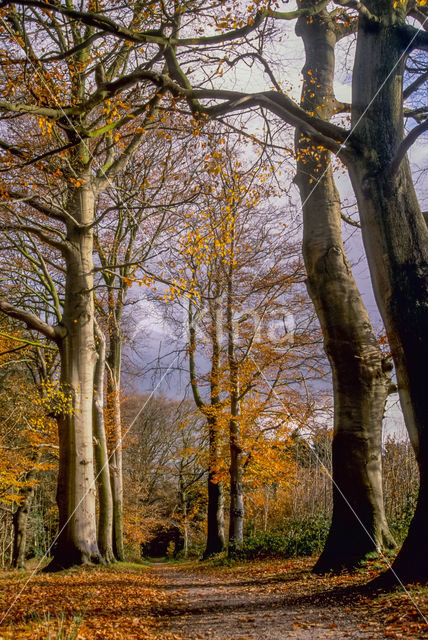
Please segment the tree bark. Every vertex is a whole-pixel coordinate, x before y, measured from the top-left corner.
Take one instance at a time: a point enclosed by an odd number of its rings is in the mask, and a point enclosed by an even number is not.
[[[402,96],[402,80],[406,56],[402,29],[404,21],[401,4],[394,10],[392,2],[368,2],[368,7],[375,19],[360,16],[353,80],[353,99],[352,124],[360,148],[349,168],[359,205],[364,243],[377,303],[384,322],[395,364],[400,398],[407,427],[420,469],[420,490],[415,514],[406,540],[393,565],[393,570],[403,582],[428,581],[428,520],[426,516],[428,508],[428,397],[424,375],[428,354],[426,335],[428,324],[428,231],[415,193],[408,162],[405,156],[398,165],[397,159],[404,136]]]
[[[124,302],[124,291],[120,289],[116,302],[112,291],[109,292],[109,352],[107,360],[109,366],[107,379],[108,383],[107,389],[108,393],[107,406],[113,422],[113,429],[114,449],[110,458],[110,477],[113,501],[113,548],[116,559],[123,562],[125,558],[123,536],[123,461],[121,403],[120,398],[122,355],[122,342],[121,325]]]
[[[93,419],[94,446],[99,505],[98,530],[98,545],[101,556],[106,563],[114,562],[113,545],[113,504],[109,470],[109,463],[104,418],[104,385],[105,363],[105,339],[98,325],[95,332],[98,345],[98,358],[95,369],[94,384]]]
[[[196,371],[195,355],[196,347],[196,329],[192,303],[189,301],[188,321],[189,325],[189,370],[191,387],[196,407],[206,417],[209,441],[208,495],[207,518],[207,537],[205,549],[203,556],[205,558],[224,550],[225,545],[224,526],[224,500],[223,483],[218,480],[219,452],[219,428],[218,418],[220,410],[219,383],[220,349],[219,325],[220,321],[219,292],[217,289],[210,306],[211,326],[211,341],[212,347],[210,381],[210,405],[204,403],[199,392]]]
[[[28,516],[34,495],[35,486],[33,482],[37,474],[37,467],[35,466],[25,475],[25,481],[30,483],[21,493],[23,498],[12,518],[14,535],[11,566],[15,568],[21,569],[25,568],[26,547],[28,520]],[[38,455],[34,461],[36,465],[40,456]]]
[[[58,420],[60,449],[57,500],[59,511],[59,533],[52,561],[47,570],[53,570],[93,562],[100,562],[101,558],[97,544],[96,521],[96,496],[94,470],[92,419],[94,372],[96,360],[96,352],[94,338],[93,263],[92,230],[90,226],[94,217],[94,195],[88,173],[82,173],[83,185],[75,191],[71,198],[70,209],[74,219],[68,217],[67,228],[67,248],[65,252],[66,272],[64,303],[62,323],[66,334],[60,342],[61,372],[60,381],[64,392],[69,400],[71,410],[65,410]]]
[[[210,399],[211,407],[207,414],[207,422],[209,441],[208,499],[207,528],[207,539],[204,558],[223,551],[225,547],[224,516],[224,491],[223,482],[218,479],[219,454],[220,438],[218,418],[220,410],[219,380],[220,372],[221,342],[220,336],[221,328],[221,319],[219,299],[220,294],[217,286],[214,298],[210,303],[211,330],[212,352],[210,378]]]
[[[181,462],[179,469],[179,498],[182,516],[183,540],[183,557],[188,558],[189,540],[189,525],[188,516],[187,499],[187,495],[183,473],[183,466]],[[178,551],[175,549],[175,553]]]
[[[367,554],[395,546],[384,513],[382,482],[382,421],[390,383],[390,368],[384,360],[344,250],[341,233],[341,207],[328,152],[310,142],[308,138],[296,131],[297,169],[296,181],[301,195],[304,222],[303,251],[307,276],[307,286],[322,328],[325,350],[332,368],[334,398],[333,473],[333,517],[325,547],[313,570],[320,573],[355,567]],[[336,35],[335,26],[327,11],[310,18],[299,18],[295,31],[304,41],[306,56],[301,104],[305,109],[327,120],[333,115],[336,105],[333,89]]]
[[[121,363],[121,348],[120,319],[115,318],[114,327],[109,326],[109,345],[107,387],[108,399],[107,404],[113,424],[113,443],[114,449],[110,457],[110,477],[113,501],[113,548],[116,559],[123,562],[125,558],[123,539],[123,482],[122,427],[120,393]]]
[[[228,555],[232,556],[243,547],[244,506],[243,485],[243,454],[241,446],[240,429],[240,420],[241,416],[240,405],[239,365],[236,358],[236,338],[233,314],[233,287],[234,281],[233,277],[234,263],[234,221],[233,219],[231,233],[231,249],[230,262],[227,285],[227,308],[226,312],[227,318],[228,352],[230,393],[230,417],[229,424],[230,458],[230,506]]]
[[[207,539],[204,554],[204,558],[222,552],[225,547],[224,524],[224,494],[223,483],[218,480],[219,438],[217,421],[213,415],[212,417],[208,417],[207,422],[209,438],[209,460],[208,483],[207,531]]]
[[[242,548],[243,541],[244,508],[243,485],[242,452],[240,442],[239,403],[233,401],[232,414],[229,425],[230,431],[230,510],[228,555],[232,556]]]

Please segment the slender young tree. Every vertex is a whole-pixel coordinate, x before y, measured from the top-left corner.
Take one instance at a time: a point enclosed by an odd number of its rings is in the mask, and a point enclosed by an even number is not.
[[[135,301],[129,296],[130,286],[144,276],[144,266],[163,251],[174,234],[175,209],[194,198],[191,174],[183,161],[187,149],[164,131],[154,131],[146,139],[129,165],[127,171],[117,177],[112,185],[99,199],[98,210],[105,212],[95,231],[95,248],[101,268],[96,283],[96,305],[107,339],[106,370],[107,380],[106,411],[111,449],[109,460],[113,501],[113,545],[117,560],[124,560],[123,537],[122,429],[121,410],[121,377],[124,334],[123,329],[124,315],[127,306]],[[173,119],[168,118],[168,125],[173,127]]]
[[[218,185],[207,192],[198,212],[189,216],[189,231],[183,235],[181,256],[174,254],[174,264],[186,266],[174,282],[187,283],[189,339],[189,366],[192,391],[197,405],[207,418],[210,434],[210,467],[214,478],[218,473],[218,446],[227,442],[228,477],[230,489],[229,535],[229,552],[232,556],[242,546],[244,529],[244,471],[257,456],[257,442],[265,431],[278,430],[288,422],[281,411],[274,425],[267,413],[279,389],[287,390],[289,407],[293,406],[291,387],[297,389],[303,380],[305,343],[304,332],[278,350],[274,337],[270,336],[270,313],[288,313],[294,304],[292,288],[302,280],[301,266],[292,243],[288,245],[289,253],[284,256],[279,245],[276,214],[256,209],[264,195],[271,193],[263,167],[244,169],[241,159],[229,145],[222,152],[219,146],[207,162],[207,172],[220,176]],[[203,353],[204,342],[209,351],[209,373],[204,377],[200,372],[198,354]],[[213,499],[208,515],[214,533],[219,530],[218,501]],[[302,356],[300,377],[291,369],[298,368],[299,350]],[[209,385],[210,401],[204,401],[205,389]],[[183,294],[176,285],[175,292],[179,303]],[[292,411],[296,420],[298,412],[294,406]],[[218,477],[213,482],[214,488],[218,483]]]
[[[97,360],[94,375],[93,410],[93,431],[95,466],[98,489],[99,509],[97,532],[98,547],[103,558],[109,563],[113,561],[115,556],[113,549],[113,523],[114,517],[112,488],[110,483],[109,462],[104,416],[104,386],[106,342],[100,326],[95,321],[95,336],[97,347]]]
[[[222,480],[218,476],[220,460],[221,428],[219,417],[221,406],[220,396],[221,354],[221,347],[219,305],[219,292],[213,292],[213,298],[209,303],[211,355],[209,380],[210,392],[209,404],[203,401],[199,386],[196,364],[196,358],[197,340],[194,304],[189,300],[188,320],[189,332],[189,364],[190,382],[192,393],[197,409],[206,417],[209,443],[208,464],[208,476],[207,485],[208,493],[207,516],[207,535],[204,553],[205,558],[223,551],[225,547],[224,516],[224,489]]]

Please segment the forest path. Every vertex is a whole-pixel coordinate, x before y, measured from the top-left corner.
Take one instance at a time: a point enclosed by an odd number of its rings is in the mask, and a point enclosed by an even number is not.
[[[230,567],[216,567],[181,565],[156,565],[153,569],[159,577],[161,588],[168,593],[167,604],[158,611],[163,629],[171,632],[176,639],[249,640],[282,640],[286,638],[294,638],[299,640],[320,639],[376,639],[399,636],[384,632],[373,613],[369,612],[364,602],[357,605],[357,596],[345,593],[350,579],[320,578],[309,573],[310,559]]]

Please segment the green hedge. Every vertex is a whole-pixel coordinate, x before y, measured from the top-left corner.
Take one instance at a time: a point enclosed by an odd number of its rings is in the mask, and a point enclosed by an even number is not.
[[[245,558],[252,559],[276,556],[291,557],[314,555],[322,551],[328,533],[330,522],[330,518],[324,515],[305,519],[290,519],[285,522],[282,531],[264,532],[245,537],[243,548],[240,554]]]

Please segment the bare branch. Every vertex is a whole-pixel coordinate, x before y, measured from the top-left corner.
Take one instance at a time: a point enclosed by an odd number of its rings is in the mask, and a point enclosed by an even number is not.
[[[401,143],[394,158],[391,163],[391,176],[395,176],[399,168],[401,163],[407,152],[421,134],[428,130],[428,118],[421,123],[413,128]]]
[[[403,92],[403,99],[405,100],[409,98],[411,94],[418,90],[428,79],[428,71],[425,71],[427,72],[423,73],[414,80]]]
[[[54,155],[77,146],[81,142],[79,141],[72,142],[44,153],[19,164],[13,166],[13,170],[14,169],[22,168],[29,165],[34,164]],[[0,147],[6,149],[14,155],[19,155],[19,157],[25,158],[26,154],[13,147],[8,147],[5,143],[0,141]],[[9,172],[11,169],[11,167],[7,167],[0,169],[0,172]]]
[[[398,30],[403,40],[404,49],[408,53],[416,49],[421,50],[428,51],[428,31],[421,29],[417,29],[410,25],[409,24],[399,25]]]
[[[6,205],[14,203],[10,201],[24,202],[46,216],[57,220],[64,221],[64,214],[58,207],[49,207],[33,196],[29,196],[24,193],[16,191],[3,191],[2,193],[5,206]],[[0,199],[0,206],[2,204]]]
[[[47,107],[42,107],[37,105],[25,104],[26,103],[17,104],[6,101],[0,101],[0,111],[32,115],[41,116],[55,120],[59,119],[65,115],[75,114],[79,112],[75,107],[68,107],[66,106],[55,109]]]
[[[195,358],[196,344],[196,330],[194,324],[194,317],[191,300],[189,299],[188,317],[189,327],[189,367],[190,381],[192,392],[196,406],[201,410],[205,408],[205,404],[201,398],[197,382]]]
[[[361,228],[361,224],[357,221],[354,220],[345,214],[341,210],[341,217],[343,221],[352,226],[359,228]]]
[[[321,12],[328,4],[328,0],[321,0],[309,7],[287,12],[265,10],[256,14],[253,20],[244,26],[218,35],[204,37],[175,39],[164,36],[162,32],[146,31],[139,32],[120,25],[110,18],[99,13],[79,11],[62,5],[45,2],[38,0],[19,0],[15,2],[5,0],[0,3],[0,8],[12,5],[28,6],[46,10],[46,11],[59,13],[89,26],[102,30],[104,34],[108,33],[120,39],[138,44],[149,43],[155,43],[161,46],[182,46],[218,44],[244,37],[256,29],[268,18],[273,18],[279,20],[292,20],[303,15],[309,16]]]
[[[345,157],[349,152],[342,144],[350,135],[346,130],[333,124],[311,116],[284,94],[273,92],[267,92],[256,94],[244,94],[236,92],[209,90],[195,90],[194,94],[200,97],[210,97],[219,98],[234,95],[238,99],[232,99],[220,105],[206,108],[205,113],[212,117],[216,117],[234,111],[246,109],[256,106],[263,107],[278,116],[284,121],[293,126],[300,128],[303,133],[334,153]]]

